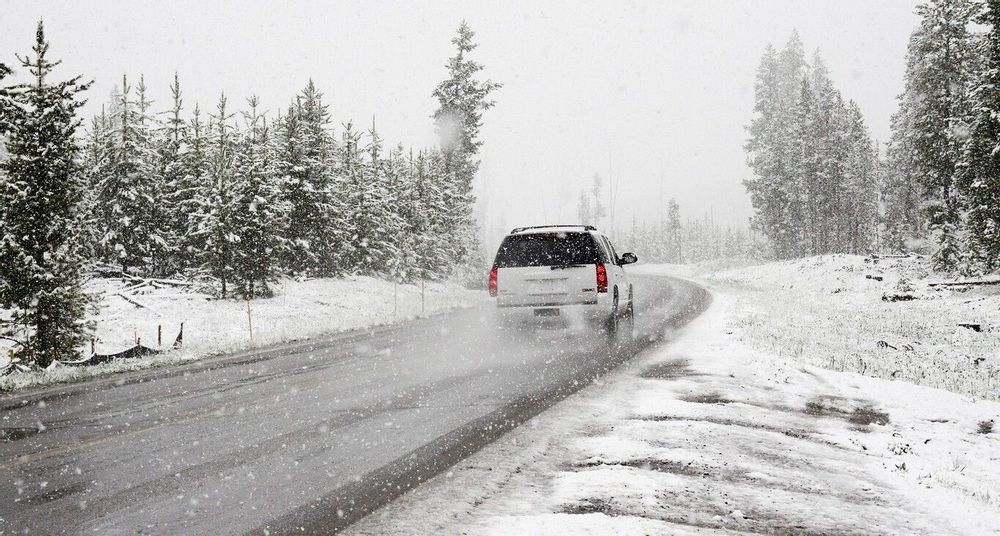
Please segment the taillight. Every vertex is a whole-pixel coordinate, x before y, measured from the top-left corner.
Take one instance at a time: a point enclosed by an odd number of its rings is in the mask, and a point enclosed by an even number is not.
[[[599,262],[596,266],[596,275],[597,293],[606,293],[608,290],[608,278],[606,269],[604,265]]]
[[[489,291],[489,295],[492,297],[496,297],[498,293],[498,267],[493,267],[489,274],[489,281],[488,285]]]

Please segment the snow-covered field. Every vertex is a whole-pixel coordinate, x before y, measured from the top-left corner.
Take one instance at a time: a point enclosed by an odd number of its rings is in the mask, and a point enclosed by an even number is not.
[[[994,400],[1000,400],[1000,285],[961,287],[933,287],[928,284],[946,279],[930,273],[923,258],[882,258],[876,263],[862,256],[830,255],[742,268],[713,271],[697,270],[688,274],[739,297],[739,311],[729,324],[743,340],[758,349],[829,369],[851,371],[875,377],[897,379]],[[678,272],[675,267],[645,267],[650,271]],[[963,323],[980,325],[982,332],[959,326]],[[884,301],[891,298],[912,297],[905,301]]]
[[[943,390],[806,364],[800,354],[775,352],[754,348],[759,341],[738,329],[749,312],[746,296],[730,287],[718,287],[710,310],[664,347],[644,353],[624,369],[582,391],[353,527],[353,534],[704,534],[730,532],[836,534],[1000,534],[1000,432],[982,433],[979,423],[1000,420],[1000,403]],[[785,319],[754,308],[760,326]]]
[[[144,307],[140,307],[117,295],[126,285],[117,279],[96,279],[87,284],[86,291],[100,295],[99,312],[96,316],[96,352],[101,353],[116,353],[133,346],[138,338],[144,346],[156,348],[158,328],[162,327],[162,348],[169,348],[184,323],[183,349],[155,356],[86,367],[57,366],[44,372],[16,373],[0,378],[0,390],[10,390],[32,385],[72,380],[122,370],[132,370],[170,363],[193,360],[205,356],[312,337],[328,333],[388,324],[454,308],[469,306],[484,300],[485,293],[466,289],[455,283],[425,283],[422,308],[420,285],[398,285],[379,279],[360,276],[340,279],[284,280],[275,287],[276,297],[254,300],[248,305],[245,301],[223,300],[206,300],[202,295],[175,288],[146,288],[131,297]],[[7,352],[0,352],[0,365],[6,364]]]

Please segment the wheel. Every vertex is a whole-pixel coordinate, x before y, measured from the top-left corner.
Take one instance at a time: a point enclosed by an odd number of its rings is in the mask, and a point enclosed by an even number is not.
[[[634,343],[635,331],[635,327],[634,306],[632,300],[630,299],[624,315],[625,319],[624,325],[619,325],[620,333],[621,331],[619,338],[624,348],[631,348]]]
[[[620,317],[618,297],[617,292],[616,292],[613,299],[613,305],[611,314],[605,321],[605,331],[610,345],[615,346],[620,322]]]

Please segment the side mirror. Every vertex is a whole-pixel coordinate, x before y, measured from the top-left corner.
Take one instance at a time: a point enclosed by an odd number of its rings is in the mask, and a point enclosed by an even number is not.
[[[620,265],[624,265],[636,263],[638,260],[637,256],[633,253],[628,252],[621,255],[619,262]]]

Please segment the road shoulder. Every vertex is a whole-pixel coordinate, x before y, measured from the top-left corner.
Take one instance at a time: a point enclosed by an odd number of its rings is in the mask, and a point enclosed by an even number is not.
[[[941,390],[805,366],[747,348],[725,327],[738,302],[716,292],[712,307],[669,344],[645,352],[626,367],[555,406],[438,477],[353,526],[352,534],[464,533],[469,534],[546,533],[601,534],[636,533],[665,534],[736,532],[987,534],[996,532],[1000,515],[988,468],[999,466],[996,434],[975,434],[975,422],[983,415],[1000,411],[997,403],[973,400]],[[945,485],[962,475],[962,462],[984,467],[987,474],[961,486]]]

